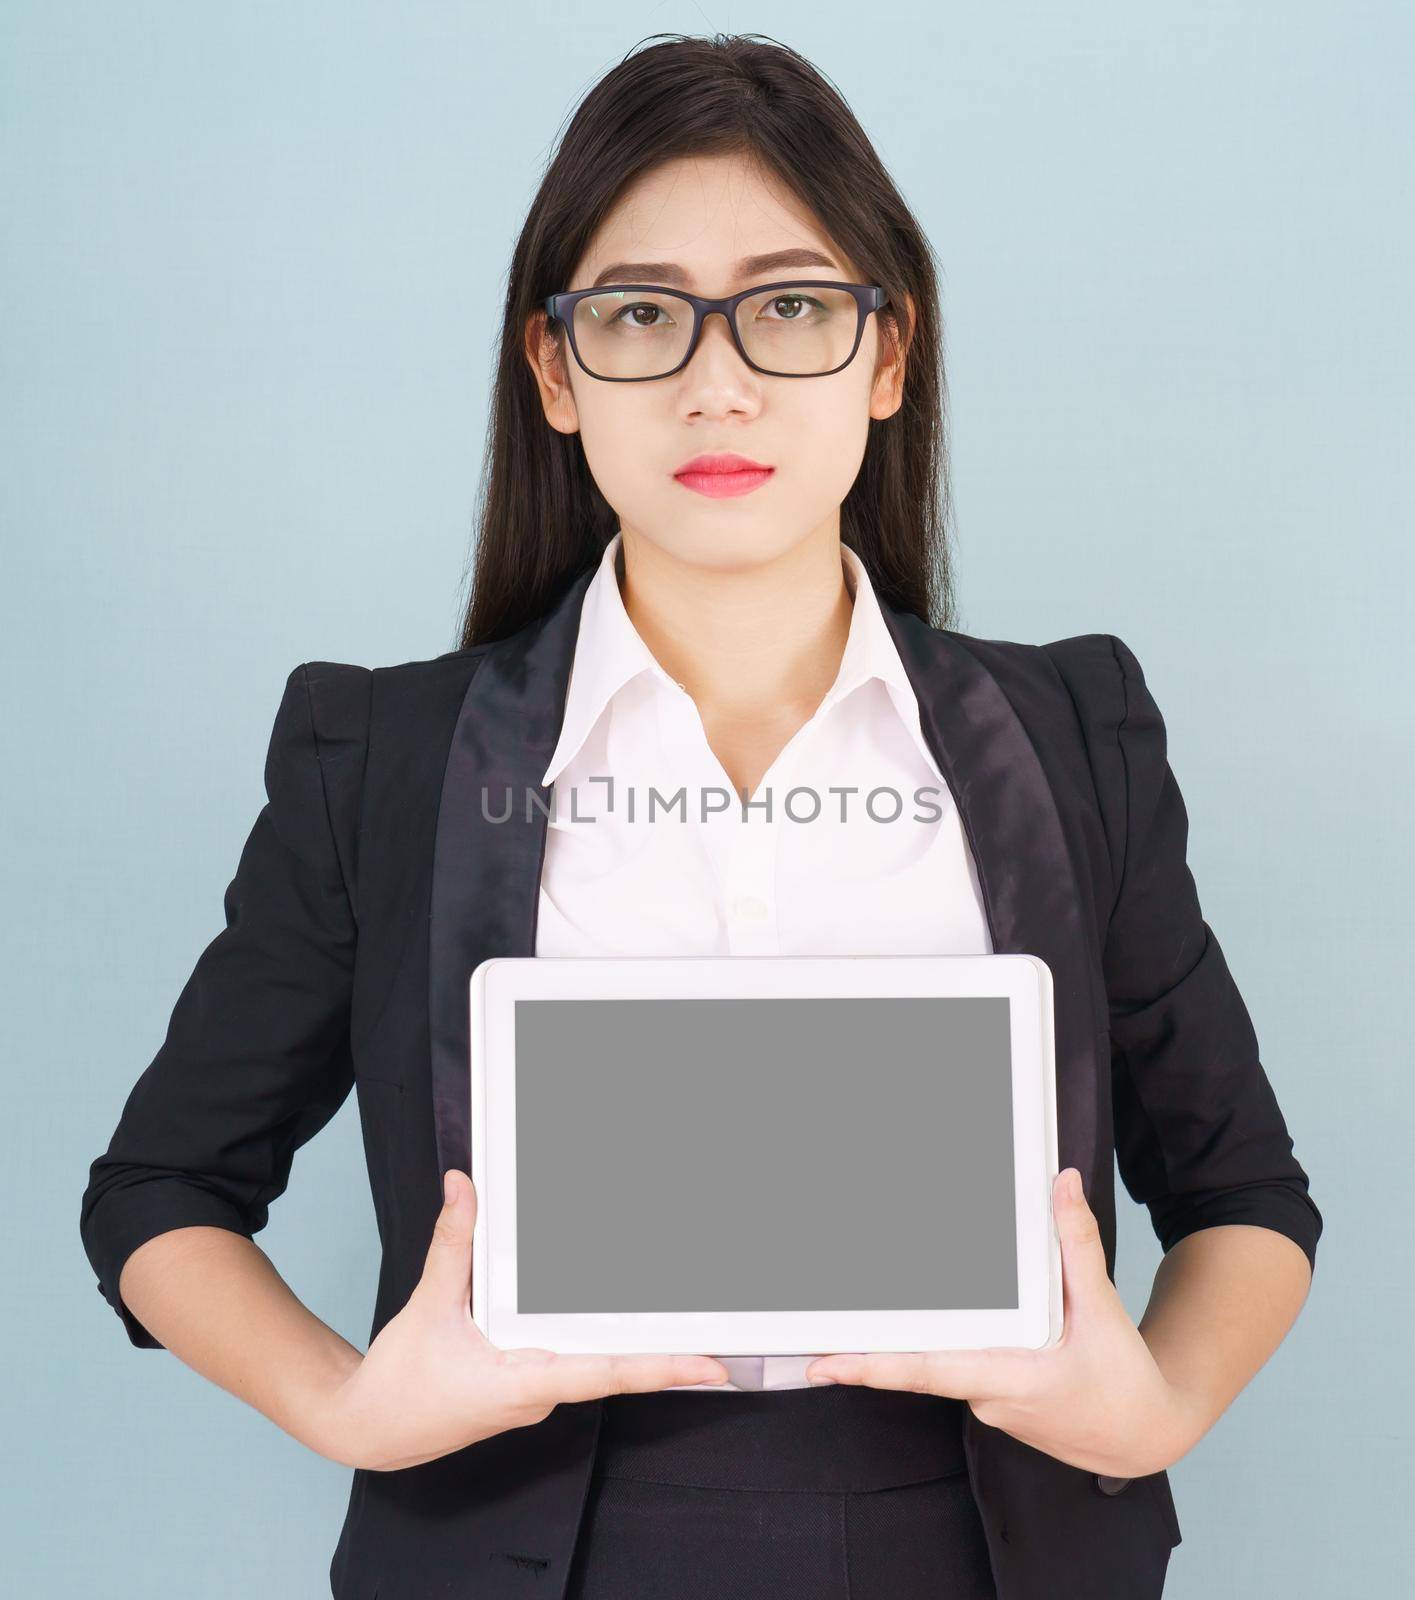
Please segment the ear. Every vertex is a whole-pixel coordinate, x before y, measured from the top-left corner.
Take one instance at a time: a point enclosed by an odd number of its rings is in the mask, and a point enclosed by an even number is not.
[[[880,346],[869,411],[871,418],[883,419],[893,415],[902,404],[907,352],[911,343],[915,321],[915,304],[912,297],[905,292],[902,307],[892,298],[890,306],[874,313],[879,328]]]
[[[544,412],[551,426],[566,434],[579,432],[578,413],[569,379],[563,331],[552,328],[548,312],[539,307],[529,318],[525,330],[524,353],[536,380]]]

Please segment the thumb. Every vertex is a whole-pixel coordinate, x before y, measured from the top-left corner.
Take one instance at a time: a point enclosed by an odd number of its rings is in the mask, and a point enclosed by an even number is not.
[[[1053,1209],[1060,1240],[1066,1315],[1070,1315],[1095,1298],[1109,1283],[1099,1225],[1085,1197],[1079,1172],[1074,1166],[1059,1174],[1053,1188]]]
[[[449,1169],[444,1175],[444,1203],[437,1217],[427,1252],[420,1285],[438,1297],[463,1306],[467,1305],[470,1296],[472,1243],[477,1211],[475,1188],[469,1176],[457,1169]]]

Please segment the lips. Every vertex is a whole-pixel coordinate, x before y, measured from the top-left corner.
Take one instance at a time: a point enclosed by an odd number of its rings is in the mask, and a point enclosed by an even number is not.
[[[743,471],[766,472],[773,470],[761,463],[736,453],[700,454],[686,462],[676,471],[675,476],[687,474],[725,474]]]
[[[749,493],[768,481],[775,469],[735,453],[701,455],[684,464],[674,474],[675,480],[685,487],[710,498],[725,498]]]

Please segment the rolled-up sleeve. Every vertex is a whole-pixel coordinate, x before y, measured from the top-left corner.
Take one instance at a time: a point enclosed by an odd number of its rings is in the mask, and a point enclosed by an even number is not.
[[[1099,782],[1111,781],[1124,795],[1113,814],[1124,817],[1118,883],[1102,956],[1109,1002],[1115,1147],[1121,1178],[1132,1197],[1146,1206],[1164,1251],[1197,1230],[1224,1224],[1250,1224],[1280,1232],[1299,1244],[1313,1269],[1323,1223],[1259,1052],[1254,1026],[1216,937],[1204,918],[1187,856],[1188,820],[1183,798],[1169,763],[1165,725],[1136,657],[1122,640],[1106,634],[1115,680],[1090,736],[1103,767]]]
[[[273,726],[265,768],[266,801],[256,818],[224,897],[225,928],[206,946],[177,999],[163,1044],[131,1089],[106,1152],[93,1161],[81,1205],[80,1232],[97,1284],[136,1347],[163,1348],[122,1302],[117,1285],[124,1262],[146,1240],[176,1228],[207,1224],[250,1236],[266,1225],[269,1204],[287,1187],[294,1153],[332,1118],[353,1087],[348,1028],[356,934],[351,898],[334,840],[307,663],[290,672]]]

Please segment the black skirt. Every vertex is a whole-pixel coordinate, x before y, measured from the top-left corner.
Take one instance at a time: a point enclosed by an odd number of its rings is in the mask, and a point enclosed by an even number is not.
[[[714,1394],[671,1391],[609,1397],[566,1593],[566,1600],[727,1600],[996,1600],[990,1564],[963,1452],[961,1400],[841,1384],[806,1389]]]

